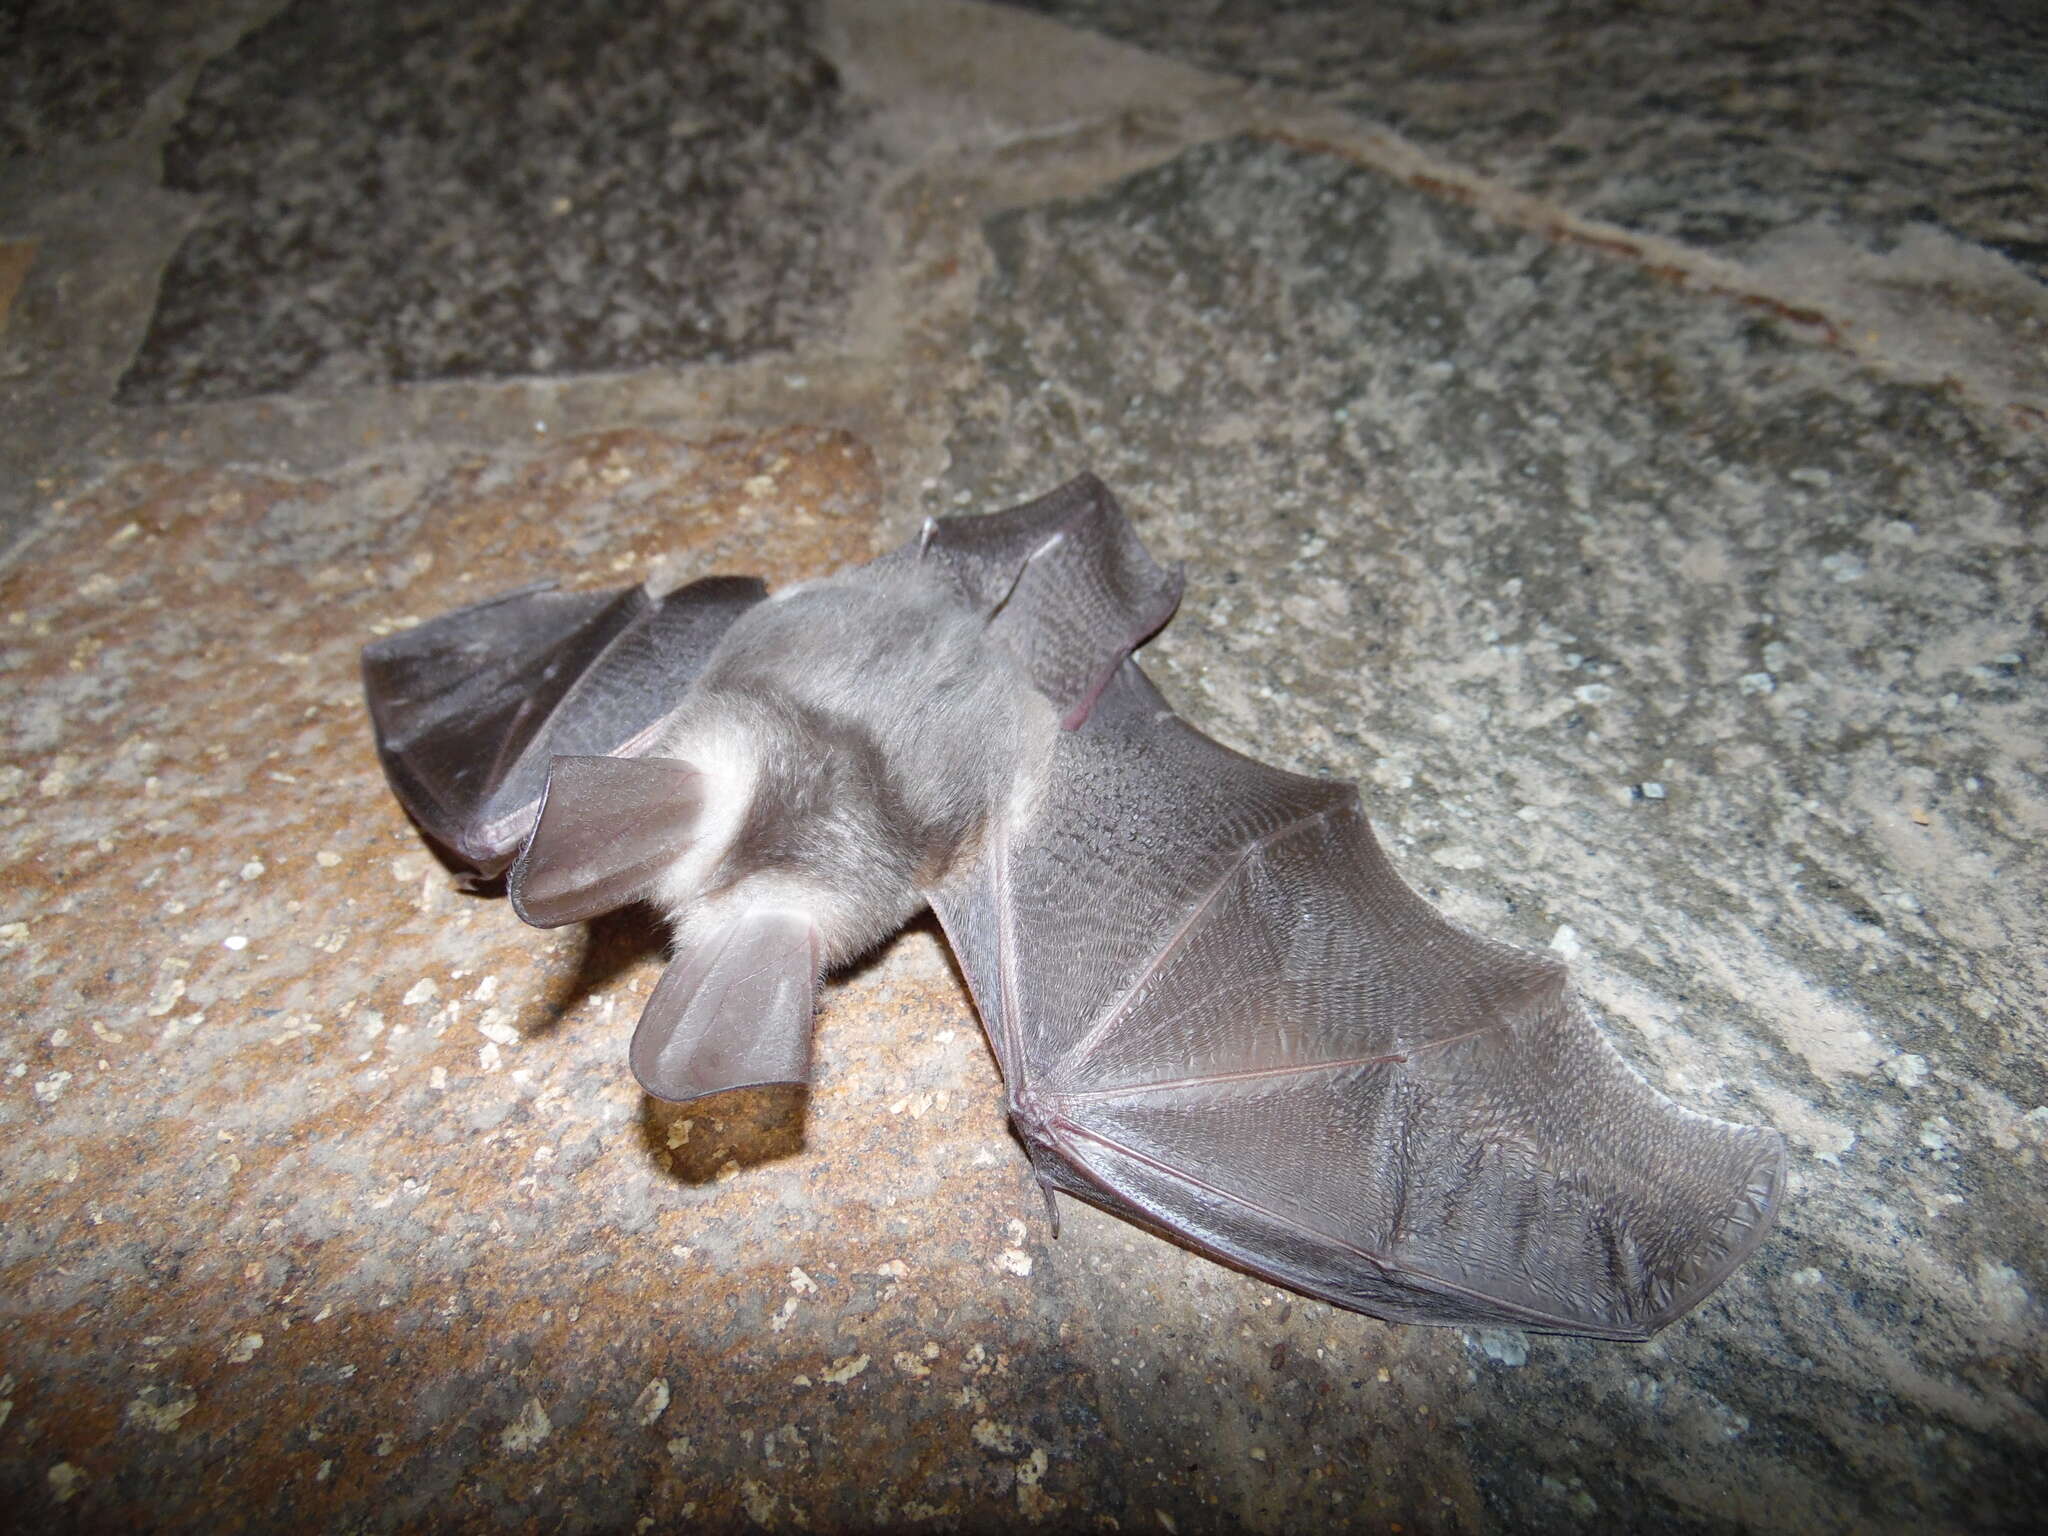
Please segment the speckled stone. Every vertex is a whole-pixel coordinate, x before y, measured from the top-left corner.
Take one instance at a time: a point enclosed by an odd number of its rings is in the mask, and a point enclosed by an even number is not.
[[[167,185],[205,197],[204,211],[169,266],[148,338],[120,387],[126,403],[201,400],[306,387],[328,391],[367,383],[565,373],[728,358],[780,347],[837,311],[860,264],[875,165],[794,0],[678,4],[670,0],[469,3],[374,0],[343,6],[300,0],[205,69],[164,154]]]
[[[0,1498],[47,1529],[501,1528],[521,1522],[616,1530],[642,1514],[731,1525],[781,1509],[827,1525],[1054,1506],[1072,1458],[1103,1453],[1084,1384],[1056,1344],[1062,1316],[1019,1215],[1037,1199],[1002,1119],[989,1056],[932,931],[914,935],[829,996],[810,1096],[733,1095],[684,1116],[647,1102],[623,1067],[629,1024],[659,964],[659,934],[629,919],[548,937],[520,927],[504,902],[460,897],[392,803],[369,747],[354,659],[365,636],[552,569],[584,580],[629,581],[661,553],[673,579],[745,567],[801,578],[872,554],[876,486],[865,450],[842,434],[802,431],[692,445],[629,432],[579,440],[525,459],[469,460],[425,480],[389,465],[330,480],[138,465],[72,505],[0,584],[9,690],[0,796],[9,1004],[0,1109],[10,1153],[0,1187]],[[850,1460],[862,1479],[816,1476]]]
[[[1559,5],[1550,0],[1479,0],[1458,4],[1308,0],[1189,6],[1167,0],[1007,0],[1221,72],[1303,90],[1340,102],[1468,165],[1590,216],[1734,254],[1809,222],[1846,231],[1850,247],[1886,249],[1921,225],[2007,256],[2040,279],[2048,273],[2048,19],[2036,5],[1965,0],[1837,0],[1781,5],[1699,5],[1680,0]]]
[[[1561,947],[1627,1056],[1683,1103],[1785,1130],[1796,1154],[1781,1228],[1712,1301],[1646,1349],[1484,1338],[1471,1345],[1481,1377],[1450,1406],[1485,1506],[1504,1527],[1879,1528],[1893,1515],[1984,1528],[2021,1520],[2044,1490],[2042,1153],[2048,1142],[2039,933],[2048,873],[2038,855],[2048,700],[2037,666],[2048,574],[2048,455],[1934,392],[1886,383],[1753,306],[1688,294],[1632,267],[1500,226],[1333,158],[1248,139],[1206,146],[1086,200],[1001,215],[971,350],[982,371],[961,394],[944,497],[1001,498],[1088,461],[1124,494],[1153,546],[1188,563],[1183,612],[1148,654],[1170,698],[1223,740],[1294,769],[1355,777],[1398,865],[1454,916],[1493,935]],[[1174,1414],[1212,1444],[1256,1444],[1240,1366],[1224,1390],[1157,1402],[1136,1382],[1111,1417]],[[1368,1432],[1367,1406],[1346,1398],[1314,1431],[1285,1431],[1286,1459]],[[1418,1350],[1456,1356],[1457,1336],[1432,1335]]]
[[[164,74],[149,34],[148,13],[172,9],[155,3],[125,3],[121,0],[15,0],[0,11],[0,160],[45,152],[67,139],[95,145],[119,138],[134,129],[149,89],[163,82]]]
[[[47,1530],[606,1529],[691,1522],[709,1529],[1271,1528],[1336,1508],[1452,1531],[1484,1520],[1462,1448],[1435,1427],[1471,1373],[1464,1349],[1295,1299],[1074,1206],[1055,1246],[964,988],[927,922],[826,990],[812,1091],[735,1094],[683,1110],[645,1100],[623,1066],[629,1026],[659,968],[661,935],[631,915],[551,935],[520,927],[504,901],[460,895],[390,799],[368,741],[354,665],[362,638],[554,569],[588,584],[759,568],[793,580],[865,558],[886,538],[871,458],[845,433],[795,430],[690,444],[642,432],[600,433],[531,455],[467,456],[430,473],[393,460],[322,478],[138,463],[61,507],[0,580],[4,666],[21,704],[0,718],[0,934],[15,987],[0,1074],[0,1498]]]
[[[34,262],[37,247],[33,242],[0,240],[0,337],[4,337],[14,301]]]
[[[538,5],[406,11],[429,30],[372,69],[411,128],[371,126],[344,104],[347,61],[306,59],[290,105],[264,71],[303,49],[312,10],[282,0],[96,11],[108,57],[147,33],[147,110],[0,165],[1,237],[36,249],[0,340],[0,1523],[42,1530],[2031,1530],[2045,1493],[2041,286],[1996,251],[2008,205],[1951,211],[2011,137],[2025,29],[1924,91],[1901,74],[1896,33],[1929,9],[1891,6],[1817,98],[1841,106],[1811,140],[1865,179],[1738,189],[1710,171],[1772,170],[1786,146],[1744,144],[1778,109],[1696,88],[1739,46],[1669,7],[1130,8],[1135,48],[1039,16],[962,0],[824,0],[817,16],[757,8],[765,34],[647,28],[651,10],[614,8],[634,41],[622,63],[592,7],[557,12],[589,67],[560,70]],[[1399,868],[1453,918],[1570,957],[1617,1046],[1684,1102],[1784,1128],[1795,1149],[1785,1220],[1752,1263],[1644,1347],[1389,1326],[1272,1289],[1070,1201],[1055,1242],[966,996],[927,923],[826,989],[810,1095],[751,1093],[678,1112],[649,1104],[623,1068],[662,936],[630,917],[543,935],[458,892],[385,791],[370,749],[354,658],[371,634],[542,575],[587,586],[754,570],[789,582],[894,545],[924,511],[977,510],[1041,490],[1090,463],[1190,587],[1147,665],[1198,726],[1269,760],[1361,781]],[[420,194],[390,204],[393,235],[357,233],[351,176],[387,148],[444,174],[436,146],[471,157],[495,195],[593,142],[550,117],[550,157],[521,159],[511,135],[545,104],[435,75],[430,48],[570,79],[638,144],[727,58],[747,121],[796,114],[787,176],[737,123],[684,142],[711,179],[745,169],[744,222],[701,233],[735,336],[793,291],[888,159],[837,301],[777,309],[790,350],[629,373],[387,385],[396,282],[442,215]],[[199,61],[275,14],[200,85],[172,164],[221,122],[223,212],[332,233],[347,283],[237,286],[270,258],[254,241],[205,270],[224,298],[178,367],[112,403],[183,224],[204,205],[158,184],[159,147]],[[459,229],[502,239],[506,265],[435,271],[520,339],[547,253],[587,247],[491,221],[456,188]],[[1517,195],[1578,101],[1531,39],[1591,38],[1570,206]],[[1867,8],[1738,11],[1727,25],[1820,72],[1804,37],[1844,39]],[[1652,193],[1639,234],[1587,222],[1599,166]],[[423,368],[501,335],[410,329]],[[603,84],[667,57],[643,117]],[[1599,49],[1684,89],[1628,97]],[[1704,246],[1657,245],[1702,197]],[[1320,78],[1281,72],[1302,39],[1333,63]],[[317,333],[270,352],[279,318],[314,313]],[[389,38],[394,7],[326,9]],[[1257,25],[1213,56],[1181,37]]]

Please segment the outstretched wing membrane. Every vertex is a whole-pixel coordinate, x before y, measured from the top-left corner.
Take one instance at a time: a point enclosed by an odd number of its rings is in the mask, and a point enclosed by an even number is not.
[[[1478,938],[1448,923],[1402,881],[1374,840],[1352,789],[1271,770],[1220,747],[1172,714],[1134,663],[1122,666],[1080,730],[1062,736],[1043,804],[934,901],[996,1043],[1019,1128],[1048,1181],[1244,1268],[1348,1307],[1403,1321],[1508,1325],[1642,1339],[1710,1292],[1763,1236],[1783,1183],[1782,1139],[1687,1111],[1649,1086],[1608,1046],[1554,959]]]

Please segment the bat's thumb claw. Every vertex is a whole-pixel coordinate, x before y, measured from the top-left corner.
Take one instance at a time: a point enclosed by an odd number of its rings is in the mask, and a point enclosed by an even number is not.
[[[1060,1215],[1056,1199],[1055,1187],[1050,1179],[1040,1172],[1037,1182],[1045,1202],[1050,1229],[1052,1237],[1057,1240],[1060,1234]]]

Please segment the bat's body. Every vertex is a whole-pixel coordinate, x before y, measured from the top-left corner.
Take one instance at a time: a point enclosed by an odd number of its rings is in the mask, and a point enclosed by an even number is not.
[[[815,916],[827,967],[852,959],[899,929],[985,838],[989,822],[1029,799],[1053,750],[1058,718],[1018,664],[947,586],[909,566],[863,579],[816,582],[761,604],[739,618],[650,751],[708,769],[718,780],[713,821],[730,832],[708,839],[703,855],[675,867],[653,892],[688,948],[700,927],[730,910],[779,898]]]
[[[647,898],[672,920],[677,948],[635,1031],[631,1064],[648,1091],[670,1099],[808,1077],[812,1006],[819,974],[878,942],[929,902],[955,948],[1003,1071],[1014,1122],[1041,1180],[1307,1293],[1390,1318],[1644,1337],[1710,1292],[1762,1237],[1783,1181],[1781,1138],[1684,1111],[1635,1075],[1600,1037],[1554,959],[1481,940],[1446,923],[1399,879],[1372,838],[1352,788],[1283,774],[1225,750],[1174,716],[1129,656],[1173,611],[1179,580],[1152,563],[1100,483],[1086,477],[1032,504],[988,517],[941,520],[884,560],[765,600],[751,583],[703,582],[663,598],[528,590],[375,644],[364,655],[371,705],[393,787],[424,828],[482,874],[504,869],[521,916],[546,927]]]

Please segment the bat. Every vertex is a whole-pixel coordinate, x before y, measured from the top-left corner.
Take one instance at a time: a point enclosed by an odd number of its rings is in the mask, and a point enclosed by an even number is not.
[[[674,951],[635,1028],[628,1061],[647,1093],[679,1101],[750,1085],[807,1082],[819,979],[931,906],[964,972],[1005,1084],[1008,1112],[1058,1229],[1057,1190],[1293,1290],[1389,1320],[1645,1339],[1710,1294],[1765,1236],[1785,1180],[1782,1136],[1691,1112],[1654,1089],[1607,1042],[1557,960],[1454,927],[1402,880],[1370,832],[1355,786],[1287,774],[1226,749],[1175,715],[1132,657],[1178,606],[1181,577],[1152,561],[1106,486],[1085,475],[1034,501],[994,514],[930,519],[906,546],[846,573],[767,594],[758,582],[713,577],[660,596],[528,588],[372,642],[362,660],[377,746],[394,792],[422,830],[479,879],[501,874],[521,918],[551,928],[644,899],[670,921]]]

